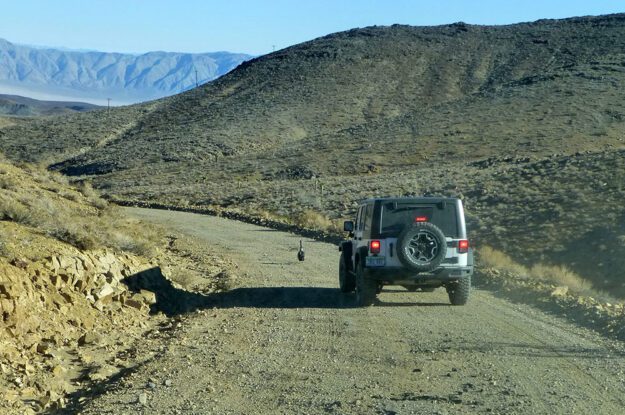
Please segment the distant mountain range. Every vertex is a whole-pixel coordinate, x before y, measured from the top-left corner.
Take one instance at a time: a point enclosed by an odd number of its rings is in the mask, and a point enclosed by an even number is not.
[[[155,99],[181,92],[216,78],[230,71],[252,56],[240,53],[220,52],[196,54],[168,52],[150,52],[141,55],[87,51],[73,51],[18,45],[0,38],[0,93],[26,96],[38,99],[66,101],[82,101],[100,104],[106,104],[109,97],[112,105],[127,104]]]

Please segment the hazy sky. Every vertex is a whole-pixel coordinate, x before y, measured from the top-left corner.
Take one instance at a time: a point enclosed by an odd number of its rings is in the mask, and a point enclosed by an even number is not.
[[[504,24],[548,18],[557,18],[625,12],[625,1],[599,0],[382,0],[164,0],[2,0],[2,21],[0,25],[0,37],[15,43],[122,52],[144,52],[156,50],[188,52],[208,52],[222,50],[255,54],[262,54],[331,33],[357,27],[398,23],[414,25],[436,25],[462,21],[474,24]]]

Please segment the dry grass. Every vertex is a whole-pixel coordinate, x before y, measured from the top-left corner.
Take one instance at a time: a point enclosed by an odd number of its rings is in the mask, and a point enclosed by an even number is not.
[[[527,268],[517,263],[509,256],[503,252],[492,248],[488,246],[482,246],[479,250],[481,265],[511,272],[512,273],[520,275],[528,275]]]
[[[555,266],[540,264],[535,264],[529,271],[529,275],[532,277],[540,280],[552,282],[558,285],[567,286],[570,290],[578,293],[587,292],[592,289],[592,284],[574,273],[564,265]]]
[[[333,231],[337,230],[337,224],[322,213],[312,210],[306,210],[294,216],[294,223],[298,226],[302,228],[315,230],[328,231]]]
[[[0,197],[0,220],[8,220],[27,225],[34,225],[33,216],[33,210],[21,202],[7,195],[3,194]]]
[[[5,257],[5,258],[9,257],[10,253],[7,242],[4,238],[6,238],[2,235],[0,235],[0,257]]]
[[[0,164],[0,169],[6,173],[1,175],[4,190],[0,195],[0,220],[11,221],[34,229],[58,240],[84,250],[106,247],[147,256],[156,255],[162,240],[161,232],[156,228],[128,218],[117,207],[110,205],[98,196],[96,191],[88,185],[80,185],[77,189],[67,185],[67,179],[55,173],[51,173],[28,164],[23,170],[8,164]],[[11,185],[19,182],[19,186]]]
[[[592,284],[579,276],[563,265],[555,265],[536,264],[529,269],[526,267],[514,261],[511,257],[500,251],[494,249],[488,246],[484,246],[479,250],[480,258],[480,263],[485,266],[495,268],[502,271],[506,271],[522,277],[531,278],[542,281],[552,283],[559,286],[566,286],[572,291],[578,293],[585,293],[592,290]]]
[[[15,123],[11,118],[5,117],[0,116],[0,128],[8,127],[11,126],[15,125]]]

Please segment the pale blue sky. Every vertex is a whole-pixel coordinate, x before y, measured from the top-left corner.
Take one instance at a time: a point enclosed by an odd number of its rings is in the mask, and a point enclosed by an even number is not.
[[[436,25],[462,21],[474,24],[504,24],[548,18],[557,18],[625,12],[625,1],[599,0],[485,0],[479,1],[437,0],[220,0],[1,0],[2,17],[0,25],[0,37],[16,43],[109,51],[140,53],[155,50],[190,52],[206,52],[222,50],[255,54],[262,54],[291,45],[331,33],[357,27],[398,23],[413,25]]]

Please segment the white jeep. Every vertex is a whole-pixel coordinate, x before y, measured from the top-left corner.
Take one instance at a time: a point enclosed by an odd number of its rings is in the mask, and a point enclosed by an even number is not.
[[[465,305],[469,297],[473,267],[473,255],[467,237],[463,205],[460,199],[452,198],[411,197],[407,198],[381,198],[365,200],[359,205],[355,222],[346,220],[344,230],[350,234],[350,239],[340,243],[339,278],[340,290],[345,293],[356,291],[356,301],[359,306],[371,306],[384,285],[400,285],[411,291],[432,291],[438,287],[445,286],[452,305]]]

